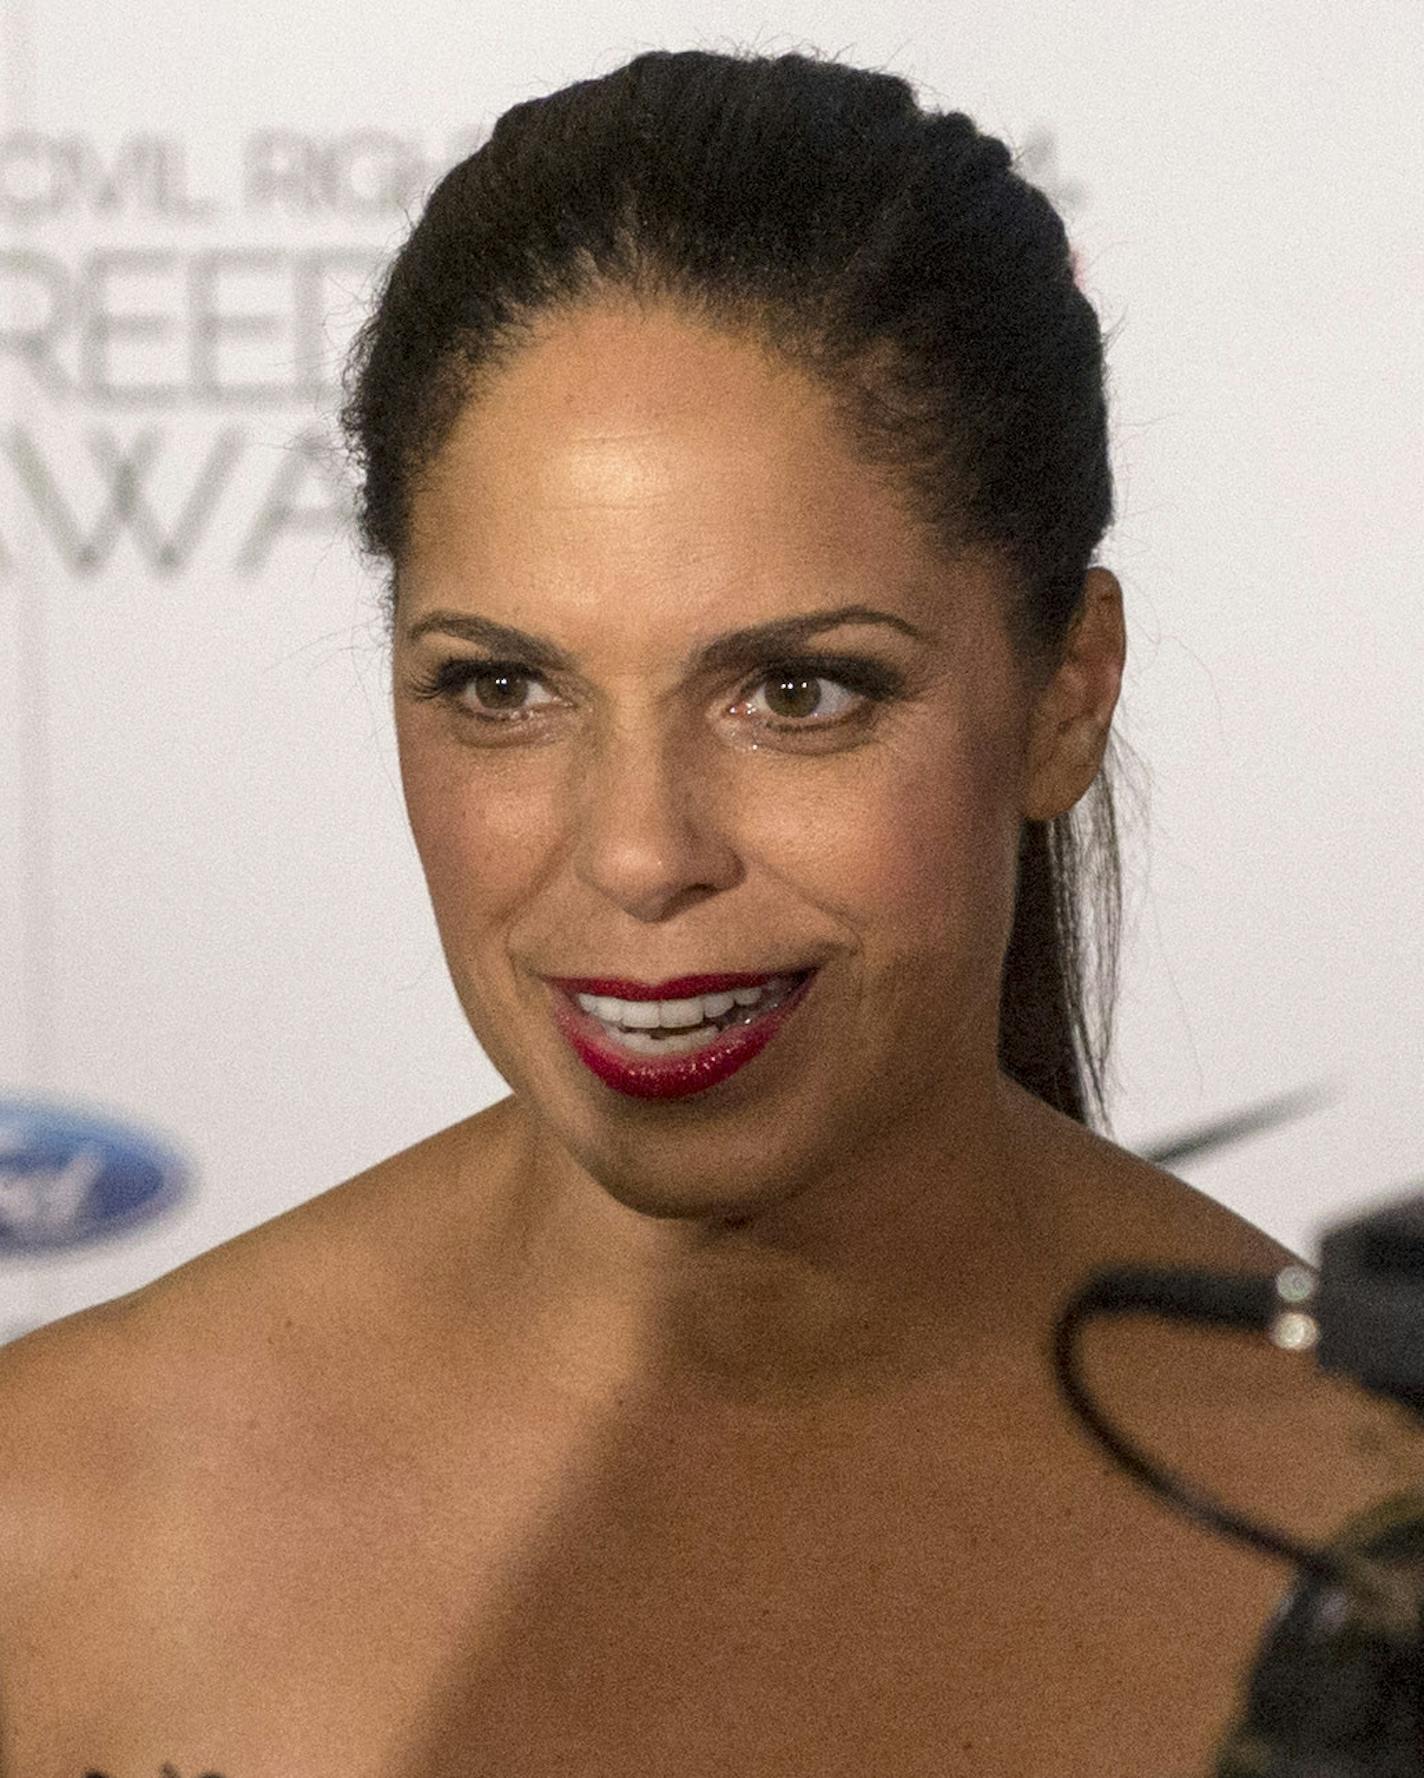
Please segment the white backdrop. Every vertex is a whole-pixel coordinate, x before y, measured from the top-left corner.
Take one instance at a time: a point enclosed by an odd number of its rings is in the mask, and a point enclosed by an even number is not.
[[[335,371],[381,257],[397,244],[432,177],[484,136],[505,107],[658,48],[817,50],[908,76],[935,107],[961,109],[1010,143],[1065,215],[1087,290],[1108,327],[1120,518],[1100,554],[1125,585],[1130,652],[1117,723],[1149,770],[1147,820],[1129,823],[1114,1133],[1308,1255],[1322,1223],[1424,1184],[1424,934],[1420,564],[1424,14],[1416,0],[1155,0],[997,0],[786,0],[772,18],[759,5],[527,1],[516,10],[428,0],[413,8],[244,0],[211,9],[173,0],[0,0],[0,1339],[134,1287],[507,1093],[466,1027],[449,984],[400,798],[374,582],[355,560],[329,458]]]

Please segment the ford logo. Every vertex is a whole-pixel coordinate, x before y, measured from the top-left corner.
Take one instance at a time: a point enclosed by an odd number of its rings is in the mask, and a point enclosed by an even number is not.
[[[162,1217],[186,1196],[191,1170],[181,1155],[162,1141],[117,1121],[88,1115],[60,1104],[0,1097],[0,1254],[54,1251],[89,1245]]]

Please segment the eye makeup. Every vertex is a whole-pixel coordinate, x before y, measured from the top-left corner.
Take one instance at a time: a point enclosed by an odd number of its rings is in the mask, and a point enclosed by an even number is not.
[[[467,687],[478,678],[502,678],[542,683],[542,675],[526,662],[512,659],[489,659],[461,655],[446,657],[407,683],[407,694],[418,701],[442,701],[463,719],[497,727],[520,726],[539,718],[539,710],[488,712],[474,709],[462,698]],[[743,684],[741,697],[775,680],[828,681],[854,692],[871,705],[890,701],[904,694],[905,677],[897,668],[871,657],[830,653],[821,651],[769,663]],[[826,720],[785,718],[760,721],[758,725],[778,732],[817,731],[855,720],[853,715]]]

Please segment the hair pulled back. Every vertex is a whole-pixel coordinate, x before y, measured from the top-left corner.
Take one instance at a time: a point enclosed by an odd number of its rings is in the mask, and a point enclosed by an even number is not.
[[[676,308],[713,327],[754,340],[822,385],[861,460],[888,472],[946,562],[968,550],[992,551],[1011,584],[1004,621],[1027,687],[1046,685],[1064,656],[1092,555],[1113,517],[1102,338],[1094,309],[1076,285],[1066,229],[1046,196],[1013,171],[1011,150],[961,112],[925,112],[904,78],[796,53],[772,57],[689,50],[644,52],[613,72],[510,107],[481,146],[442,178],[383,278],[375,307],[352,343],[342,427],[358,472],[357,521],[363,550],[390,566],[383,609],[390,630],[414,493],[462,408],[558,316],[607,300]],[[1036,1095],[1086,1125],[1090,1090],[1101,1127],[1110,1127],[1103,1085],[1117,981],[1122,875],[1107,762],[1082,804],[1055,820],[1022,824],[1014,917],[1000,1001],[999,1067]],[[1081,878],[1095,859],[1102,1033],[1096,1045],[1086,1017]],[[1093,844],[1084,847],[1075,819],[1086,804]]]

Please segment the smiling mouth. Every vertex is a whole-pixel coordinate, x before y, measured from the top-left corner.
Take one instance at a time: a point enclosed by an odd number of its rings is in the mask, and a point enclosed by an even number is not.
[[[656,985],[647,985],[630,978],[582,978],[550,976],[543,978],[558,990],[572,996],[582,994],[633,1003],[682,1000],[763,986],[773,980],[787,980],[795,986],[817,971],[819,964],[777,967],[758,972],[726,972],[682,976]]]
[[[751,1004],[733,1004],[721,1014],[694,1025],[641,1027],[621,1024],[580,1007],[575,997],[568,996],[575,1009],[596,1023],[607,1036],[647,1053],[672,1052],[681,1046],[679,1040],[706,1041],[732,1028],[752,1025],[784,1004],[815,971],[803,971],[772,978],[780,984],[772,993],[763,993]]]
[[[759,996],[755,1003],[730,1005],[717,1019],[705,1018],[695,1026],[630,1027],[601,1017],[598,1013],[580,1005],[576,994],[555,987],[556,1000],[564,1009],[559,1019],[567,1034],[613,1063],[621,1060],[631,1066],[661,1062],[671,1068],[704,1051],[724,1062],[741,1053],[747,1041],[760,1048],[762,1029],[770,1035],[804,997],[819,969],[813,966],[778,977],[778,986],[772,994]],[[744,1055],[743,1060],[756,1053],[755,1048]]]

